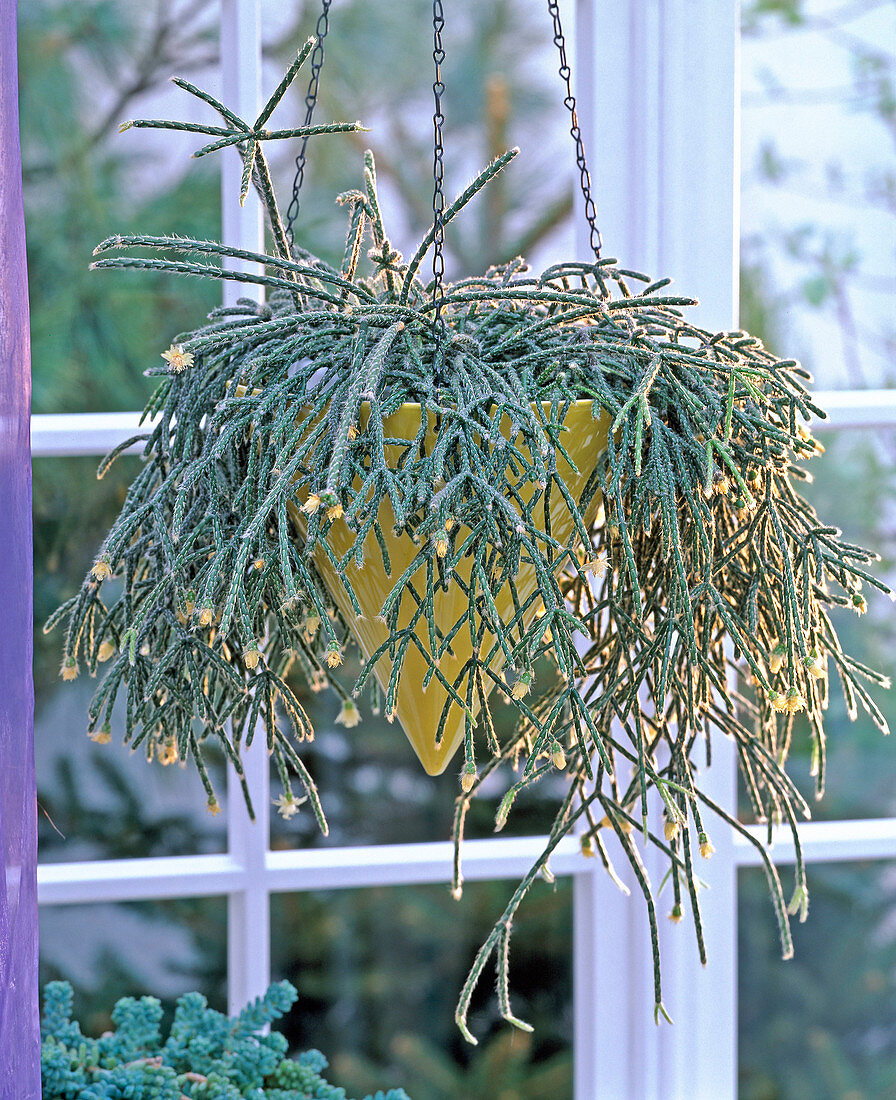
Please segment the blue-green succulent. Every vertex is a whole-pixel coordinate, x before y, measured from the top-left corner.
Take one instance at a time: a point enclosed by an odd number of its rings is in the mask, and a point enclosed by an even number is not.
[[[292,1059],[287,1057],[287,1040],[278,1032],[265,1033],[265,1028],[288,1011],[298,994],[288,981],[272,984],[264,995],[249,1004],[234,1018],[210,1008],[204,996],[195,992],[180,997],[168,1036],[162,1040],[162,1006],[155,997],[121,998],[111,1013],[115,1029],[96,1039],[83,1036],[79,1023],[72,1019],[73,990],[67,982],[50,982],[45,988],[41,1030],[42,1044],[41,1063],[43,1100],[348,1100],[345,1089],[329,1084],[322,1075],[329,1062],[319,1051],[309,1050]],[[401,1088],[366,1096],[363,1100],[411,1100]]]

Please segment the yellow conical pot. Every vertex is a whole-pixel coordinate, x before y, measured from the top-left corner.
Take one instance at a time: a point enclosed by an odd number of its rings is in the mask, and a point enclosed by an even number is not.
[[[396,582],[420,550],[408,535],[395,536],[391,505],[386,497],[381,504],[378,518],[389,555],[392,575],[386,576],[374,533],[367,534],[364,547],[365,567],[348,566],[348,577],[363,613],[357,618],[338,574],[326,552],[318,545],[313,552],[314,563],[368,661],[390,636],[380,614]],[[395,700],[395,714],[428,775],[442,773],[464,737],[464,711],[456,702],[452,703],[440,742],[436,741],[436,730],[449,692],[433,677],[424,691],[422,685],[430,665],[413,643],[407,650]],[[563,445],[578,469],[574,470],[558,452],[557,470],[575,500],[579,499],[605,445],[611,420],[606,413],[594,420],[591,400],[571,404],[566,417]],[[447,591],[437,590],[434,599],[435,623],[446,634],[466,610],[467,599],[460,585],[450,585]],[[439,672],[452,684],[473,651],[468,629],[460,629],[439,662]],[[415,439],[420,426],[420,405],[408,403],[383,421],[385,438]],[[551,493],[551,536],[563,544],[569,540],[574,530],[573,519],[560,493]],[[335,557],[340,560],[355,544],[356,536],[341,518],[332,522],[327,539]],[[522,602],[537,587],[534,567],[523,564],[515,582]],[[498,592],[495,603],[502,621],[514,617],[510,588]],[[387,654],[382,655],[373,672],[385,692],[393,666]],[[409,623],[414,610],[411,597],[404,594],[399,611],[398,628]],[[291,516],[303,535],[306,530],[306,518],[299,508],[305,494],[300,494],[299,502],[288,505]],[[427,620],[421,618],[415,629],[421,645],[429,652]],[[472,561],[462,559],[455,571],[463,582],[469,582]],[[489,666],[498,674],[505,661],[500,649]],[[432,421],[423,444],[429,450],[436,442]],[[596,518],[598,504],[596,498],[584,519],[589,526]],[[533,620],[540,609],[534,602],[525,615],[525,626]],[[520,496],[527,504],[535,489],[531,484],[520,489]],[[387,456],[398,460],[402,448],[386,446]],[[365,429],[369,410],[362,405],[359,429]],[[482,653],[490,649],[495,637],[486,632]],[[500,426],[506,438],[510,432],[507,418]],[[535,512],[543,527],[543,511],[538,507]],[[462,527],[457,535],[459,544],[466,535]],[[457,693],[464,697],[465,680]]]

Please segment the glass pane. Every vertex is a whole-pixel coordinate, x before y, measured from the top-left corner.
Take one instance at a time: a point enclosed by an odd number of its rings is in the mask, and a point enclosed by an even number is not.
[[[520,4],[512,0],[479,0],[477,4],[453,5],[446,11],[444,81],[445,190],[449,201],[496,156],[517,145],[521,154],[445,232],[448,278],[484,272],[487,267],[523,254],[538,270],[573,252],[572,183],[575,161],[549,18],[543,6]],[[348,136],[333,135],[310,139],[296,241],[331,262],[341,263],[345,240],[345,217],[333,204],[336,194],[362,185],[362,150],[374,151],[385,225],[392,242],[408,260],[432,222],[433,167],[432,10],[424,4],[370,4],[362,0],[348,0],[332,10],[315,120],[360,120],[371,132]],[[262,0],[262,23],[266,57],[265,88],[272,88],[300,43],[314,32],[320,10],[319,0],[289,5]],[[287,208],[292,189],[296,148],[271,150],[282,207]],[[304,119],[308,74],[303,70],[282,104],[282,118]],[[572,5],[562,4],[568,33],[574,26]]]
[[[34,412],[41,413],[141,408],[152,387],[143,374],[179,331],[192,327],[220,300],[220,287],[209,281],[178,279],[152,272],[90,272],[91,252],[100,241],[116,233],[177,233],[202,238],[219,236],[220,211],[218,166],[211,161],[190,161],[195,135],[169,136],[141,129],[118,134],[122,120],[140,118],[207,118],[209,108],[169,84],[172,72],[214,86],[217,57],[217,4],[213,2],[157,6],[120,2],[37,0],[23,6],[19,27],[19,67],[22,150],[30,290]]]
[[[471,1027],[481,1044],[473,1049],[461,1037],[453,1021],[456,1000],[474,955],[502,911],[514,883],[467,883],[461,902],[454,902],[446,886],[394,887],[273,897],[273,976],[291,980],[299,990],[299,1000],[284,1029],[293,1049],[320,1048],[332,1062],[332,1078],[354,1095],[401,1085],[414,1100],[495,1100],[499,1097],[572,1099],[571,883],[560,879],[553,887],[539,882],[523,905],[510,948],[513,1011],[536,1028],[531,1036],[509,1027],[499,1018],[491,966],[483,974],[470,1017]]]
[[[876,862],[814,864],[810,869],[811,906],[808,921],[794,924],[795,958],[781,961],[775,922],[768,900],[763,871],[756,868],[740,872],[739,939],[739,1100],[837,1100],[896,1096],[896,929],[892,918],[896,901],[896,864]]]
[[[91,563],[129,480],[137,469],[138,459],[128,456],[118,462],[101,482],[95,479],[96,458],[38,458],[34,460],[35,736],[39,808],[39,849],[42,862],[172,855],[225,850],[225,819],[207,814],[205,794],[193,767],[149,765],[142,750],[132,754],[122,743],[123,724],[119,712],[113,714],[111,743],[96,745],[86,737],[88,704],[100,680],[90,680],[84,671],[74,683],[59,679],[63,626],[44,636],[41,626],[54,608],[76,591]],[[223,768],[214,771],[218,790],[224,790]]]
[[[779,353],[800,358],[814,374],[819,388],[870,387],[894,384],[893,353],[896,342],[896,283],[891,274],[896,235],[893,160],[893,43],[896,38],[896,10],[892,4],[868,0],[845,4],[840,0],[744,0],[743,71],[742,324]]]
[[[896,492],[896,431],[842,431],[823,435],[826,452],[814,465],[815,481],[804,490],[822,518],[835,516],[847,540],[877,550],[883,560],[872,569],[892,586],[896,583],[896,534],[891,521]],[[896,753],[861,707],[856,722],[849,722],[839,683],[832,680],[832,699],[826,722],[828,754],[828,777],[825,797],[813,805],[813,816],[822,819],[877,817],[896,815]],[[866,585],[869,610],[862,618],[839,608],[834,618],[844,649],[866,665],[891,675],[896,661],[896,622],[890,600]],[[872,695],[892,726],[896,728],[896,701],[892,692],[870,685]],[[804,773],[808,776],[808,761],[805,749],[808,738],[802,738]],[[811,791],[811,781],[803,789]]]
[[[75,991],[74,1011],[86,1034],[97,1036],[111,1026],[111,1010],[120,997],[150,995],[158,997],[170,1013],[178,996],[196,989],[208,997],[211,1007],[226,1012],[226,897],[141,902],[47,906],[40,908],[40,986],[52,980],[69,980]]]
[[[896,434],[892,431],[844,430],[822,434],[827,453],[809,465],[816,478],[803,489],[824,522],[833,517],[848,541],[876,549],[882,559],[872,570],[891,585],[896,584],[896,540],[891,518],[896,495]],[[891,745],[860,706],[855,722],[849,721],[839,680],[831,676],[831,703],[825,719],[827,741],[826,792],[820,802],[814,799],[815,780],[810,776],[811,751],[806,723],[798,722],[788,766],[817,819],[870,818],[896,815],[896,758]],[[834,608],[831,615],[845,650],[865,665],[889,675],[893,671],[896,652],[896,625],[890,600],[866,584],[869,611],[861,618],[846,610]],[[896,701],[892,692],[869,683],[870,692],[892,727],[896,724]],[[741,809],[747,817],[749,808],[744,798]]]
[[[294,686],[317,731],[314,742],[299,749],[318,786],[330,830],[328,838],[321,837],[312,814],[305,808],[287,823],[275,814],[272,824],[273,848],[437,841],[450,839],[463,755],[461,750],[443,774],[432,778],[424,772],[398,722],[390,724],[371,713],[366,697],[358,702],[364,720],[350,731],[332,724],[340,705],[334,693],[326,691],[314,695],[297,682]],[[548,831],[565,790],[565,783],[546,779],[525,790],[518,798],[501,836],[535,835]],[[492,775],[470,807],[465,826],[466,838],[494,836],[494,820],[500,800],[511,781],[499,773]],[[351,687],[352,668],[348,666],[344,683]],[[273,777],[273,790],[279,792],[278,780]]]

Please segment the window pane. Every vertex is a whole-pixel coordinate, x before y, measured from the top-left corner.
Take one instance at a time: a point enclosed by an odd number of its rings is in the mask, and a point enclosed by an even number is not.
[[[550,20],[544,7],[505,0],[482,0],[446,8],[444,80],[445,190],[449,203],[493,158],[515,145],[521,148],[516,160],[446,230],[447,277],[477,274],[522,254],[539,270],[573,253],[573,204],[578,219],[581,206],[572,191],[575,158]],[[374,151],[386,232],[407,261],[432,223],[433,166],[432,11],[426,4],[370,3],[354,0],[332,9],[315,121],[360,119],[369,133],[313,137],[307,146],[307,163],[296,230],[297,242],[333,263],[342,261],[346,225],[344,215],[332,205],[337,194],[362,185],[362,150]],[[318,0],[286,5],[274,0],[262,0],[262,24],[266,58],[265,89],[273,87],[301,42],[314,31],[321,7]],[[282,142],[283,148],[269,150],[283,209],[287,208],[294,178],[296,149]],[[282,117],[304,119],[304,98],[310,75],[303,69],[281,105]],[[572,64],[573,4],[561,3]]]
[[[364,720],[350,731],[332,724],[340,704],[333,692],[309,693],[299,684],[294,685],[316,728],[315,742],[298,747],[319,788],[330,830],[328,838],[321,837],[312,813],[306,807],[287,823],[275,815],[272,824],[273,846],[278,848],[437,841],[450,839],[456,800],[460,793],[459,773],[464,759],[461,749],[442,775],[430,778],[424,771],[397,721],[391,724],[371,714],[366,697],[358,702]],[[547,832],[566,789],[565,781],[547,778],[524,790],[516,801],[501,836],[535,835]],[[473,802],[466,819],[465,834],[467,838],[494,836],[494,819],[501,799],[511,782],[509,771],[491,776]],[[351,686],[352,667],[347,661],[345,684]],[[504,711],[510,719],[510,708],[499,707],[496,722]],[[274,792],[280,791],[277,778],[272,778]]]
[[[86,1033],[95,1037],[111,1026],[111,1010],[120,997],[150,995],[158,997],[170,1012],[179,995],[196,989],[207,996],[212,1007],[225,1012],[227,1008],[225,980],[226,898],[197,898],[147,902],[46,906],[40,909],[40,984],[62,979],[69,981],[75,989],[74,1013]]]
[[[883,560],[870,569],[889,583],[896,586],[896,531],[892,522],[896,500],[896,431],[842,431],[823,434],[826,454],[811,465],[816,480],[804,490],[822,518],[841,527],[847,540],[876,550]],[[838,680],[831,678],[831,705],[827,717],[828,776],[826,797],[813,805],[813,816],[822,819],[878,817],[896,815],[896,756],[889,742],[860,707],[856,723],[849,722]],[[869,612],[861,617],[840,608],[833,617],[845,650],[864,664],[891,676],[896,665],[896,622],[890,600],[866,584]],[[896,727],[896,702],[893,692],[867,685],[892,727]],[[803,766],[807,772],[809,763],[803,750]]]
[[[785,962],[780,959],[775,921],[768,901],[763,872],[757,868],[740,872],[739,943],[739,1058],[740,1100],[842,1100],[896,1095],[896,934],[893,917],[896,900],[896,864],[891,862],[819,863],[810,867],[811,907],[806,924],[794,924],[795,958]]]
[[[892,521],[896,492],[896,432],[854,429],[823,433],[826,453],[808,465],[816,479],[803,490],[823,520],[841,526],[848,541],[875,549],[883,559],[870,570],[892,585],[896,582],[896,533]],[[827,767],[825,796],[818,802],[814,797],[814,780],[810,775],[810,744],[807,723],[798,721],[788,766],[810,805],[814,819],[870,818],[896,815],[896,756],[889,741],[860,706],[854,723],[848,717],[839,678],[831,669],[830,688],[831,702],[825,718]],[[896,660],[896,622],[890,600],[867,584],[868,613],[860,617],[845,609],[832,609],[832,618],[846,652],[867,666],[891,676]],[[896,725],[896,700],[892,692],[868,683],[869,691],[891,726]],[[740,807],[749,820],[748,804],[743,800]]]
[[[483,1100],[526,1096],[572,1100],[571,1022],[571,882],[560,880],[553,886],[537,883],[521,911],[511,946],[511,995],[515,1013],[535,1026],[532,1037],[509,1027],[498,1016],[492,966],[484,971],[470,1017],[471,1028],[481,1042],[475,1049],[464,1042],[453,1022],[455,1003],[473,956],[504,907],[513,883],[467,883],[461,902],[453,901],[446,886],[399,887],[307,894],[287,894],[273,897],[273,969],[275,977],[288,977],[299,989],[299,1001],[285,1028],[293,1048],[319,1047],[333,1063],[332,1077],[354,1095],[401,1084],[414,1100]]]
[[[742,324],[781,354],[801,358],[815,376],[819,388],[870,387],[893,384],[893,352],[896,345],[896,283],[891,274],[896,235],[893,164],[893,43],[896,38],[896,10],[892,4],[866,0],[805,0],[774,3],[746,0],[744,6],[743,69]]]
[[[64,625],[44,636],[41,626],[54,608],[77,590],[117,509],[129,479],[136,472],[138,460],[127,455],[100,481],[95,480],[96,458],[36,458],[34,462],[35,736],[39,808],[39,848],[42,862],[110,858],[129,858],[223,851],[226,843],[224,818],[207,814],[205,794],[193,767],[149,765],[141,749],[132,754],[122,743],[123,723],[119,707],[113,714],[111,743],[96,745],[87,738],[88,703],[101,680],[91,680],[83,670],[75,682],[62,682],[59,676]],[[223,768],[214,771],[216,784],[223,793]]]
[[[121,121],[136,118],[208,118],[209,108],[169,84],[172,72],[214,87],[217,56],[217,6],[214,2],[157,6],[121,2],[61,3],[56,0],[34,0],[24,6],[19,24],[19,64],[22,150],[30,293],[34,412],[41,413],[131,409],[142,406],[152,387],[143,374],[178,332],[190,327],[220,300],[220,286],[151,272],[90,272],[91,252],[100,241],[116,233],[176,233],[203,238],[219,236],[220,210],[218,165],[190,160],[195,135],[171,136],[140,129],[118,134]]]

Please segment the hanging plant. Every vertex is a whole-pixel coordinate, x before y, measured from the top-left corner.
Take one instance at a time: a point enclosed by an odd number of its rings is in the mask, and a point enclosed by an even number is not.
[[[795,824],[809,809],[785,769],[796,716],[806,714],[819,796],[826,780],[823,716],[833,678],[839,678],[851,717],[863,706],[885,733],[887,724],[862,681],[887,682],[842,651],[830,614],[835,606],[865,612],[864,584],[888,591],[865,567],[876,555],[842,541],[798,493],[802,462],[822,450],[804,425],[818,415],[799,364],[779,360],[745,332],[710,333],[687,320],[688,299],[610,259],[554,265],[536,277],[521,259],[449,285],[439,277],[441,233],[517,151],[499,157],[449,206],[438,202],[434,225],[408,262],[393,248],[382,222],[372,155],[365,156],[363,188],[338,196],[349,220],[344,260],[338,269],[289,242],[262,147],[267,140],[356,129],[357,123],[269,132],[265,124],[312,46],[309,41],[253,125],[184,80],[176,83],[217,110],[223,127],[145,120],[127,125],[191,130],[211,139],[196,155],[235,145],[244,163],[242,195],[254,184],[266,209],[273,245],[269,255],[179,237],[117,236],[98,246],[96,268],[145,268],[260,285],[268,296],[213,311],[208,324],[177,338],[151,373],[161,379],[144,412],[151,425],[104,460],[100,477],[118,454],[140,440],[145,461],[83,587],[50,621],[66,621],[63,677],[108,666],[89,711],[90,736],[108,741],[115,698],[124,698],[125,741],[163,762],[193,760],[215,812],[218,807],[204,761],[209,746],[221,746],[241,778],[241,750],[262,730],[284,787],[277,806],[288,818],[306,797],[326,833],[324,806],[298,751],[312,725],[289,681],[299,673],[313,689],[329,683],[342,701],[338,722],[356,725],[366,691],[403,725],[428,772],[442,771],[462,743],[453,893],[461,893],[460,848],[467,808],[495,772],[507,786],[495,819],[500,831],[520,790],[548,775],[566,780],[547,843],[475,959],[456,1016],[465,1037],[471,991],[495,952],[501,1013],[513,1023],[507,980],[509,934],[516,908],[560,841],[573,831],[615,878],[606,839],[613,835],[645,898],[651,927],[657,1014],[662,1006],[655,900],[636,846],[637,832],[667,860],[675,920],[690,903],[700,955],[704,959],[695,859],[711,857],[710,820],[737,830],[759,848],[787,956],[791,950],[787,911],[805,914],[808,896],[798,842],[795,889],[789,903],[763,845],[701,788],[713,736],[732,739],[756,820]],[[349,646],[359,647],[361,673],[350,691],[333,675]],[[512,733],[500,738],[492,714],[499,699],[517,715]],[[106,255],[123,247],[162,250],[163,258]],[[435,245],[437,279],[423,282],[421,263]],[[225,258],[258,262],[262,273],[228,271]],[[361,255],[369,245],[370,273],[361,275]]]

